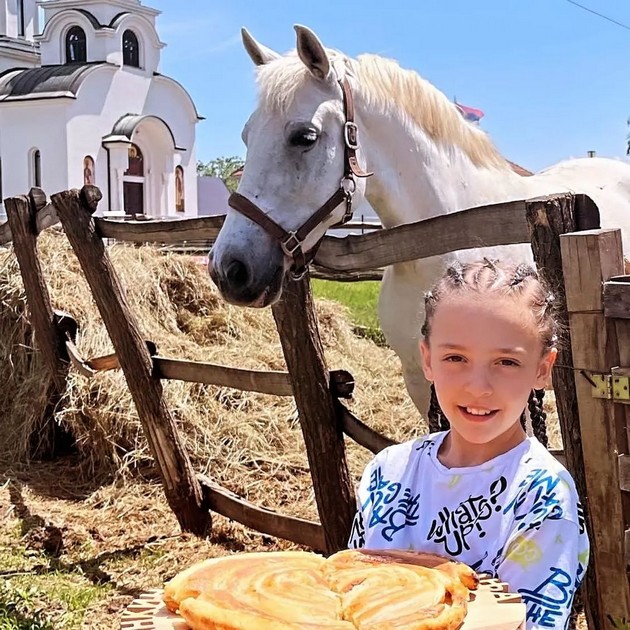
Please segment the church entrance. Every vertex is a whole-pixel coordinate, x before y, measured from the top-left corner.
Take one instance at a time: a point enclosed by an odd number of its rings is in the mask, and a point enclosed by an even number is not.
[[[134,216],[138,214],[144,214],[144,184],[140,182],[124,181],[123,185],[124,203],[124,208],[125,214]]]
[[[144,165],[144,157],[142,152],[136,144],[130,144],[128,151],[128,166],[123,177],[123,190],[124,208],[125,214],[133,216],[140,214],[145,214],[144,203],[145,172]]]

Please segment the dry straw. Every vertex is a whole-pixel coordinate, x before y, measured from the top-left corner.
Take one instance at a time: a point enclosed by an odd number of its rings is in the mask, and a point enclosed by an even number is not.
[[[306,456],[293,399],[242,392],[233,389],[166,381],[165,396],[196,469],[250,500],[294,514],[314,518],[316,514]],[[188,256],[160,253],[155,247],[115,245],[109,251],[145,338],[156,342],[160,355],[253,369],[285,370],[278,334],[269,309],[258,310],[233,307],[223,303],[209,280],[206,270]],[[104,372],[89,380],[71,371],[66,395],[54,419],[74,435],[85,477],[128,479],[131,475],[152,475],[152,460],[121,371]],[[32,433],[39,433],[45,409],[44,372],[34,342],[17,262],[12,250],[0,250],[0,444],[13,461],[27,460]],[[404,390],[398,359],[391,352],[353,334],[351,325],[337,303],[316,301],[322,339],[329,369],[349,369],[358,384],[352,410],[372,427],[400,441],[425,432],[425,426]],[[71,247],[62,233],[50,230],[40,236],[37,246],[54,307],[71,313],[80,325],[79,349],[84,358],[102,355],[114,351]],[[352,474],[358,474],[371,454],[347,440]]]

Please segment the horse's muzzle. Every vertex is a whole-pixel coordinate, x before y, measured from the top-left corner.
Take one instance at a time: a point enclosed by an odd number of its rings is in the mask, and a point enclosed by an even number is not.
[[[269,265],[260,273],[256,273],[250,261],[245,260],[243,256],[229,255],[222,256],[220,260],[214,260],[212,250],[209,256],[208,269],[212,280],[218,288],[222,296],[227,302],[240,306],[247,306],[261,308],[274,303],[279,299],[283,284],[285,274],[283,264],[275,265]]]

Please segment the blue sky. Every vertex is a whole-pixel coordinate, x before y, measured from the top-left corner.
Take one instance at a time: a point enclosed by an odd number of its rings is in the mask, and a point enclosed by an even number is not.
[[[369,51],[398,60],[401,66],[414,69],[450,97],[486,112],[481,124],[506,157],[534,171],[565,158],[585,155],[589,149],[603,156],[621,157],[625,154],[626,122],[630,115],[630,2],[619,0],[579,0],[584,5],[628,26],[626,30],[563,0],[401,0],[395,3],[371,0],[269,0],[262,2],[247,0],[145,0],[163,13],[158,19],[159,34],[167,46],[162,52],[161,71],[181,82],[191,94],[205,120],[198,125],[198,158],[204,161],[220,156],[245,155],[240,130],[254,107],[256,98],[253,67],[242,47],[238,30],[244,25],[263,44],[283,53],[295,46],[293,23],[301,23],[313,29],[326,45],[352,56]]]

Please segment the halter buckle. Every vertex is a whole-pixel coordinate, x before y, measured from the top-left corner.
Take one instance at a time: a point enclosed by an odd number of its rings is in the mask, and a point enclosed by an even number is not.
[[[344,140],[347,148],[354,150],[358,150],[359,147],[358,142],[358,128],[356,124],[352,121],[346,121],[344,125]]]
[[[287,256],[292,257],[297,250],[300,249],[303,243],[297,236],[295,231],[288,232],[288,237],[283,241],[281,243],[281,247],[283,251]]]
[[[294,281],[298,281],[303,279],[306,274],[308,270],[308,265],[304,265],[299,268],[294,268],[291,272],[291,276]]]

